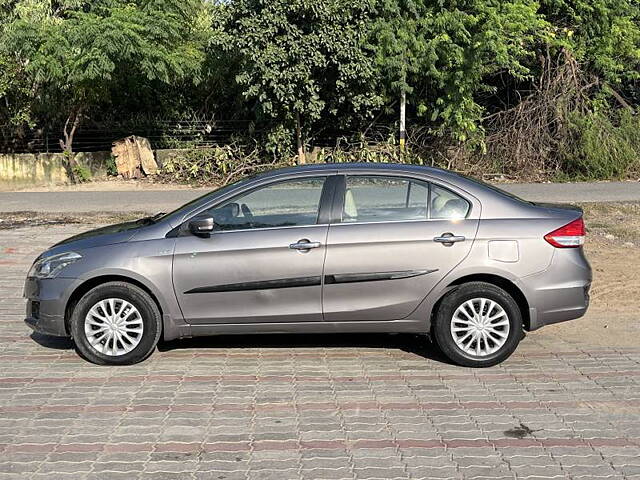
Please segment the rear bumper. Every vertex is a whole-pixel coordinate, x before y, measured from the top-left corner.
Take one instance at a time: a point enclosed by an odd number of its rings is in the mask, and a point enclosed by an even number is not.
[[[522,279],[523,289],[530,304],[530,322],[528,330],[532,331],[546,325],[572,320],[582,317],[587,311],[589,304],[589,294],[592,278],[591,268],[581,248],[579,249],[556,249],[550,267],[543,272]]]
[[[24,290],[24,296],[27,300],[25,323],[36,332],[48,335],[69,337],[65,324],[65,309],[69,294],[72,290],[74,283],[78,280],[65,278],[41,279],[27,278]]]

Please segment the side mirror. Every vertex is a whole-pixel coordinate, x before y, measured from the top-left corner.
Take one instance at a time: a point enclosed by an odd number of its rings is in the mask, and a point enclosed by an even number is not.
[[[210,215],[205,214],[203,215],[199,215],[193,218],[189,222],[188,227],[190,232],[194,235],[201,237],[207,237],[213,232],[214,228],[214,218]]]

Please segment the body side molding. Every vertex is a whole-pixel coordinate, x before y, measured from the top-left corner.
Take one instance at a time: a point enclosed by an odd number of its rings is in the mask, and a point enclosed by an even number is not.
[[[436,272],[439,269],[431,269],[427,270],[418,270],[402,271],[384,272],[362,273],[328,275],[325,276],[325,284],[330,284],[353,283],[362,282],[381,281],[401,279],[411,278]]]
[[[211,293],[275,289],[304,287],[321,285],[321,276],[310,276],[308,277],[301,277],[260,281],[227,284],[198,287],[184,292],[184,294]],[[324,278],[324,284],[335,284],[393,280],[410,278],[436,272],[437,269],[421,270],[365,273],[349,274],[326,275]]]
[[[184,292],[185,294],[210,293],[257,290],[291,288],[313,286],[321,286],[321,276],[310,276],[308,277],[301,277],[260,281],[237,283],[198,287]]]

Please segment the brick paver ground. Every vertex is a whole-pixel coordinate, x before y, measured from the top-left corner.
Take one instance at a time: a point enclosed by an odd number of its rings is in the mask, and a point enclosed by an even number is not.
[[[96,367],[78,358],[68,341],[32,335],[23,323],[22,282],[31,261],[46,246],[77,231],[78,225],[0,231],[0,478],[87,479],[287,479],[560,478],[640,479],[640,348],[608,348],[580,345],[543,333],[530,333],[507,363],[489,369],[475,370],[448,365],[427,342],[408,336],[232,337],[183,341],[166,346],[141,365],[121,368]]]

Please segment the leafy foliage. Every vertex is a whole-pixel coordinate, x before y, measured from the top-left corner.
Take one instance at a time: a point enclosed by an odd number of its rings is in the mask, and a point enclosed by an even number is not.
[[[110,155],[106,162],[105,166],[107,175],[110,176],[118,176],[118,173],[116,161],[115,157],[112,155]]]
[[[12,60],[16,72],[31,88],[30,114],[44,116],[67,115],[64,146],[70,151],[75,129],[92,109],[103,107],[112,99],[115,85],[124,80],[123,74],[134,73],[148,81],[170,82],[177,78],[192,76],[197,80],[199,67],[203,56],[198,34],[194,32],[193,21],[201,7],[197,0],[146,0],[130,1],[108,0],[85,2],[75,0],[64,2],[26,0],[14,4],[8,22],[3,24],[0,55]]]
[[[571,50],[578,60],[585,63],[587,68],[610,82],[617,83],[640,78],[640,5],[637,1],[617,0],[541,0],[540,13],[553,25],[553,33],[556,43]]]
[[[285,165],[285,163],[276,161],[272,162],[264,162],[258,148],[248,148],[242,145],[232,144],[226,146],[207,149],[187,149],[165,161],[160,172],[160,177],[167,180],[193,184],[212,183],[219,185],[224,185],[240,179],[241,177],[257,173],[272,168]]]
[[[566,164],[563,170],[569,176],[584,179],[615,178],[623,178],[630,174],[640,175],[640,137],[638,133],[640,126],[640,119],[625,109],[613,112],[599,111],[582,114],[574,114],[571,119],[571,125],[575,138],[575,142],[566,157]]]
[[[301,135],[307,135],[322,117],[325,121],[345,120],[339,113],[345,109],[350,111],[350,117],[367,116],[369,109],[376,106],[380,99],[370,84],[374,76],[374,67],[370,54],[361,46],[368,32],[367,20],[371,5],[370,0],[271,0],[267,2],[259,0],[238,0],[232,4],[230,35],[241,59],[240,70],[235,80],[244,88],[243,97],[254,101],[258,113],[279,119],[289,125],[296,123]]]
[[[486,82],[486,78],[504,71],[518,80],[525,78],[531,73],[524,62],[533,56],[532,46],[545,32],[547,24],[537,12],[537,3],[529,0],[515,0],[496,2],[481,0],[459,0],[435,2],[428,0],[382,0],[372,37],[377,52],[376,60],[392,91],[403,91],[413,95],[418,114],[427,115],[431,122],[441,129],[451,129],[456,139],[464,141],[476,132],[483,109],[476,99],[478,94],[494,90]]]
[[[90,181],[92,177],[92,173],[88,166],[77,164],[72,167],[74,177],[78,183],[84,183]]]
[[[484,168],[493,172],[547,176],[569,172],[573,175],[612,177],[635,171],[639,131],[635,114],[640,103],[640,4],[633,0],[119,0],[0,0],[0,127],[2,147],[8,150],[29,132],[59,131],[64,151],[71,152],[75,132],[93,120],[124,119],[140,116],[210,118],[251,123],[243,148],[230,141],[231,154],[223,144],[208,154],[194,152],[165,175],[182,179],[206,177],[226,178],[225,168],[241,169],[239,154],[246,155],[248,172],[263,162],[278,164],[310,150],[311,161],[386,160],[435,163],[468,171]],[[381,124],[394,133],[400,93],[408,98],[409,150],[400,158],[394,136],[370,140],[371,131]]]

